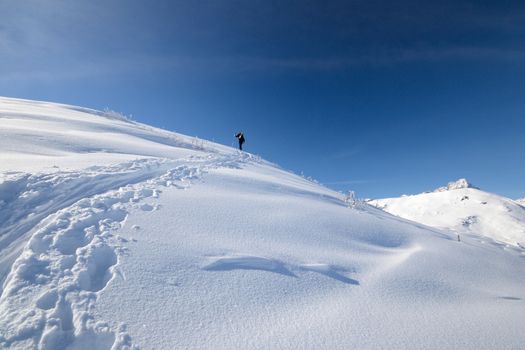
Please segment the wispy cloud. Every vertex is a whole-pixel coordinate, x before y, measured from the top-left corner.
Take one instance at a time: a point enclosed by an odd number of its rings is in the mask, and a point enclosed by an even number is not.
[[[133,52],[107,54],[103,53],[88,56],[73,52],[69,54],[57,53],[41,53],[39,49],[16,50],[12,45],[0,45],[4,53],[0,59],[0,83],[9,84],[18,82],[37,81],[53,82],[91,78],[96,79],[135,75],[159,76],[168,74],[174,77],[217,75],[310,72],[327,73],[355,69],[365,66],[384,66],[419,62],[434,63],[443,63],[457,61],[513,63],[525,63],[525,50],[507,50],[491,48],[469,47],[452,47],[440,49],[409,49],[374,55],[364,55],[355,57],[297,58],[285,58],[238,56],[227,56],[203,57],[172,54],[153,54]],[[356,155],[359,151],[352,150],[332,155],[333,159],[342,159]]]
[[[162,50],[148,50],[144,48],[160,33],[150,28],[154,25],[140,26],[130,25],[127,2],[108,3],[101,1],[84,2],[27,0],[22,2],[8,2],[0,8],[0,82],[11,83],[19,81],[24,83],[28,80],[53,81],[73,79],[100,78],[125,74],[169,74],[173,75],[250,74],[309,72],[336,72],[361,68],[365,66],[385,66],[421,62],[434,63],[459,61],[507,63],[521,63],[525,61],[525,49],[519,45],[502,46],[498,41],[464,44],[412,42],[400,47],[386,47],[372,42],[358,50],[353,48],[355,37],[361,32],[352,26],[342,25],[325,34],[330,38],[339,36],[348,27],[353,27],[351,42],[340,41],[341,46],[348,46],[346,51],[324,49],[318,56],[305,55],[304,47],[295,54],[281,48],[261,55],[259,50],[232,50],[207,51],[201,47],[190,53],[192,45],[185,46],[167,36],[163,36]],[[501,33],[521,33],[524,14],[519,12],[494,19],[491,14],[469,18],[456,15],[456,26]],[[273,38],[274,32],[266,32],[267,22],[259,24],[256,32],[262,34],[261,44]],[[425,25],[411,22],[422,19],[412,13],[398,13],[406,16],[411,28]],[[278,33],[285,43],[297,38],[291,34]],[[221,26],[216,23],[219,34],[232,34],[225,29],[227,23]],[[202,35],[206,38],[199,42],[202,47],[217,37]],[[211,32],[200,28],[184,28],[190,34],[196,31]],[[224,41],[236,39],[224,36]],[[251,39],[250,33],[244,33]],[[178,50],[179,46],[187,48]]]
[[[356,68],[360,66],[384,66],[420,62],[433,63],[457,61],[488,62],[510,62],[521,63],[525,58],[525,49],[472,46],[449,46],[447,47],[417,47],[377,51],[371,50],[365,53],[334,56],[285,58],[273,57],[251,57],[207,58],[207,64],[202,64],[209,67],[211,63],[222,63],[217,66],[233,70],[248,71],[280,70],[303,71],[335,71]]]

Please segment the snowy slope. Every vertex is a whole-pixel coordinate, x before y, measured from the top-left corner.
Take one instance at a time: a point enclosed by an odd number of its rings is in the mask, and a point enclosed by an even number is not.
[[[78,107],[43,102],[29,101],[0,97],[0,134],[2,141],[0,145],[0,220],[2,224],[0,231],[0,281],[4,280],[6,269],[17,255],[30,234],[30,230],[48,216],[84,198],[129,184],[139,182],[164,173],[173,166],[168,160],[202,155],[204,147],[211,156],[220,152],[224,155],[232,153],[231,149],[192,138],[124,120],[114,113],[105,113]]]
[[[0,98],[0,132],[3,138],[0,154],[2,158],[0,256],[3,284],[0,300],[0,347],[14,349],[362,349],[519,349],[525,341],[522,322],[525,311],[524,250],[469,236],[459,243],[451,233],[422,226],[366,205],[350,208],[340,194],[283,170],[248,153],[145,126],[91,110],[65,105]]]
[[[430,226],[443,229],[448,229],[460,234],[472,234],[481,235],[508,244],[525,246],[525,208],[516,201],[493,194],[485,192],[474,187],[463,178],[457,181],[449,183],[447,187],[442,187],[433,192],[416,195],[370,201],[370,204],[378,207],[394,215]]]

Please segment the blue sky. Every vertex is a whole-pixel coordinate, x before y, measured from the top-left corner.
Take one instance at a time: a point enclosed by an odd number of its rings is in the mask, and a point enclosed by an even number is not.
[[[384,197],[430,190],[463,176],[484,189],[515,198],[525,196],[525,168],[523,153],[525,122],[525,3],[518,1],[310,1],[243,1],[115,1],[5,1],[0,1],[0,95],[75,104],[100,109],[107,107],[133,116],[138,121],[230,145],[234,143],[233,133],[242,129],[246,135],[245,149],[294,171],[312,177],[337,190],[355,190],[360,197]]]

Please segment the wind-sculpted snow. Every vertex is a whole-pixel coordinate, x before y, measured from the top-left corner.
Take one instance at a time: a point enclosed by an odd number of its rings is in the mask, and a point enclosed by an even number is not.
[[[357,280],[350,278],[345,275],[348,274],[347,269],[327,264],[322,264],[319,263],[315,264],[303,264],[299,267],[306,271],[315,272],[348,284],[360,285]]]
[[[223,271],[239,269],[252,270],[259,270],[277,273],[294,277],[296,277],[285,265],[285,264],[275,259],[270,259],[262,257],[243,255],[236,255],[232,256],[227,256],[210,258],[211,262],[204,267],[203,270],[216,271]]]
[[[317,263],[294,265],[286,264],[280,260],[248,255],[237,254],[229,256],[207,257],[208,262],[202,269],[209,271],[227,271],[239,269],[242,270],[258,270],[282,274],[288,276],[298,278],[299,276],[293,271],[304,271],[315,272],[345,283],[350,284],[359,285],[359,282],[346,276],[349,272],[347,269],[340,267],[327,264]]]
[[[93,167],[80,172],[55,173],[51,175],[15,175],[3,183],[6,202],[0,212],[6,224],[2,226],[2,248],[6,249],[10,243],[30,235],[30,239],[12,265],[0,299],[0,345],[16,348],[65,349],[119,349],[131,346],[131,338],[125,331],[125,324],[113,330],[103,321],[95,320],[92,314],[99,293],[111,281],[117,268],[119,256],[126,251],[124,240],[116,233],[126,220],[128,211],[132,208],[149,211],[156,208],[142,201],[147,198],[158,198],[162,187],[185,189],[204,172],[217,167],[238,167],[248,159],[257,160],[249,155],[229,156],[209,155],[176,161],[161,159],[146,159],[108,167]]]

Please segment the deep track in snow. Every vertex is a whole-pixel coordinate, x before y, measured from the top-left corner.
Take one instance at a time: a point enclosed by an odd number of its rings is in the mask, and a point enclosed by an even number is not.
[[[144,203],[144,199],[159,197],[162,187],[175,187],[183,190],[209,169],[221,167],[238,167],[248,161],[259,161],[247,153],[235,153],[231,155],[211,155],[175,160],[149,158],[106,167],[92,167],[84,171],[64,172],[37,175],[23,174],[13,174],[12,178],[2,184],[7,202],[0,210],[0,217],[5,220],[1,230],[0,247],[4,251],[10,248],[10,254],[1,255],[13,260],[9,275],[3,275],[4,285],[0,299],[0,328],[6,332],[0,336],[0,344],[17,348],[37,346],[42,349],[56,349],[65,345],[73,347],[116,348],[131,346],[131,340],[122,324],[118,330],[111,329],[106,322],[95,321],[91,313],[98,294],[113,277],[119,254],[125,253],[125,239],[118,236],[118,230],[125,221],[129,209],[155,210],[154,206]]]

